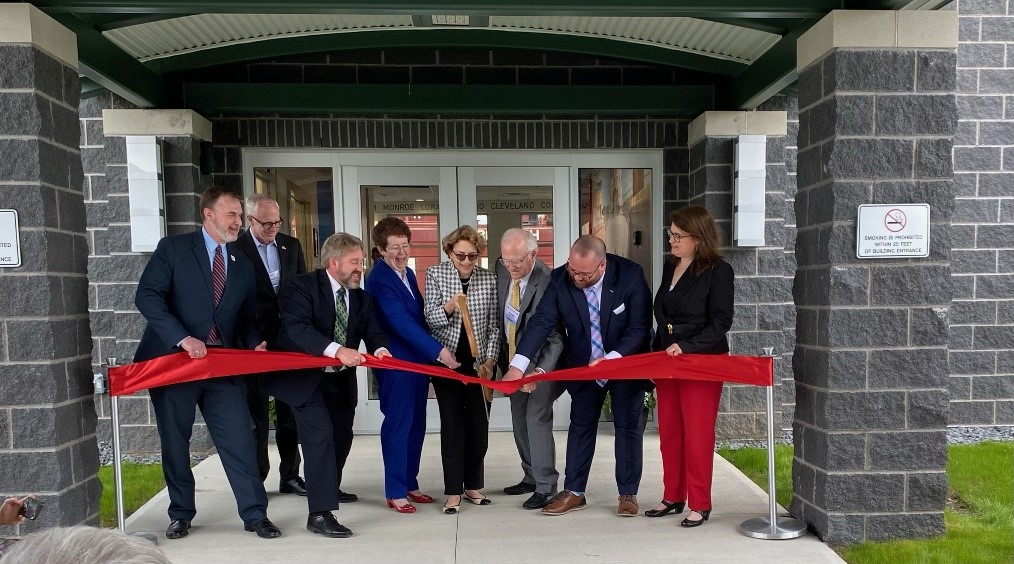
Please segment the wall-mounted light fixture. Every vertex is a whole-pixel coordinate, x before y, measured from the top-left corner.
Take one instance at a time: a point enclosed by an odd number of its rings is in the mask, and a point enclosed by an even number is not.
[[[734,142],[733,191],[733,237],[732,246],[737,247],[758,247],[765,245],[765,190],[766,168],[766,135],[739,135]]]
[[[131,236],[131,251],[136,252],[153,252],[161,238],[166,235],[165,202],[163,179],[162,140],[156,136],[140,135],[126,135],[127,174],[129,197]]]

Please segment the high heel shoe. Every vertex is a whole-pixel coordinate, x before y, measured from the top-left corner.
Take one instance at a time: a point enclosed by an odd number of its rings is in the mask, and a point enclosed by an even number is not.
[[[459,509],[460,503],[460,497],[458,503],[453,505],[449,505],[450,499],[443,505],[443,514],[457,514]]]
[[[413,502],[418,503],[433,503],[435,499],[426,494],[415,494],[411,492],[407,492],[407,498]]]
[[[676,514],[681,514],[685,506],[685,501],[669,502],[664,499],[660,501],[660,505],[664,505],[664,509],[650,509],[645,511],[644,515],[648,517],[660,517],[665,516],[671,513]]]
[[[701,515],[702,519],[696,520],[692,520],[688,517],[683,520],[680,524],[681,527],[696,527],[701,525],[708,520],[711,512],[710,508],[707,510],[691,510],[691,512],[696,512]]]
[[[492,504],[491,500],[480,493],[480,497],[473,497],[466,492],[463,497],[468,500],[473,504],[483,506]]]
[[[411,503],[406,503],[402,505],[398,505],[391,499],[387,499],[387,506],[394,509],[400,513],[416,513],[416,507]]]

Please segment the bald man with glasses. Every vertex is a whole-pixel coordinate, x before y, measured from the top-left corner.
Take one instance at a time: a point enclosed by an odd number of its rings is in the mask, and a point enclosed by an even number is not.
[[[282,224],[278,202],[263,194],[256,194],[246,198],[245,207],[249,228],[238,240],[239,246],[254,266],[258,325],[263,338],[267,341],[269,350],[275,350],[281,325],[280,302],[292,278],[307,271],[300,242],[295,238],[279,232]],[[276,399],[275,406],[276,421],[275,428],[276,446],[280,455],[279,472],[279,493],[307,495],[304,481],[299,475],[301,460],[295,420],[289,405]],[[268,453],[269,421],[269,395],[266,389],[265,373],[247,377],[247,400],[253,424],[259,472],[262,482],[267,478],[270,468]]]
[[[541,383],[529,393],[515,393],[510,396],[513,432],[523,471],[523,478],[519,483],[503,489],[507,495],[533,494],[521,504],[524,509],[533,510],[545,508],[557,493],[559,474],[556,467],[556,452],[553,431],[553,403],[562,394],[563,386],[558,382],[549,381]],[[521,228],[513,228],[506,231],[501,240],[501,257],[495,266],[500,327],[500,337],[504,343],[497,362],[502,373],[506,373],[515,350],[550,283],[550,268],[536,257],[538,242],[531,233]],[[551,332],[525,373],[546,372],[554,369],[564,350],[563,338],[560,329]]]

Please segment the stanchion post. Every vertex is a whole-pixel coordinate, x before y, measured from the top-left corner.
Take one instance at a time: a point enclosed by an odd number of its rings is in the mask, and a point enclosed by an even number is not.
[[[748,537],[770,540],[780,540],[796,538],[806,533],[806,525],[802,521],[788,517],[777,518],[776,487],[775,482],[774,395],[773,391],[775,382],[773,362],[775,358],[773,348],[764,348],[764,356],[772,357],[772,378],[771,383],[766,390],[768,480],[769,512],[768,517],[760,517],[747,520],[740,524],[740,532]]]
[[[111,426],[113,453],[113,467],[115,502],[117,517],[117,529],[125,534],[125,515],[123,493],[122,463],[120,434],[118,396],[113,396],[109,391],[109,381],[108,370],[117,365],[117,357],[107,357],[107,373],[103,392],[99,392],[97,386],[96,393],[108,393],[110,398],[111,414]],[[154,533],[138,532],[131,535],[143,538],[157,545],[159,540]]]
[[[117,517],[117,527],[121,532],[125,532],[125,524],[123,494],[122,469],[121,459],[118,397],[110,395],[111,417],[111,426],[113,453],[113,467],[115,498],[115,502]],[[118,359],[110,356],[107,360],[107,383],[108,381],[108,370],[115,367]]]

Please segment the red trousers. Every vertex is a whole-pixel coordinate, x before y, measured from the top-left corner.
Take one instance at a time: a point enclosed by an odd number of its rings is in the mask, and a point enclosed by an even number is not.
[[[715,446],[715,427],[723,383],[707,381],[667,379],[656,381],[657,408],[664,486],[663,499],[670,502],[687,500],[687,507],[694,510],[712,509],[711,490],[713,475],[713,461]]]

